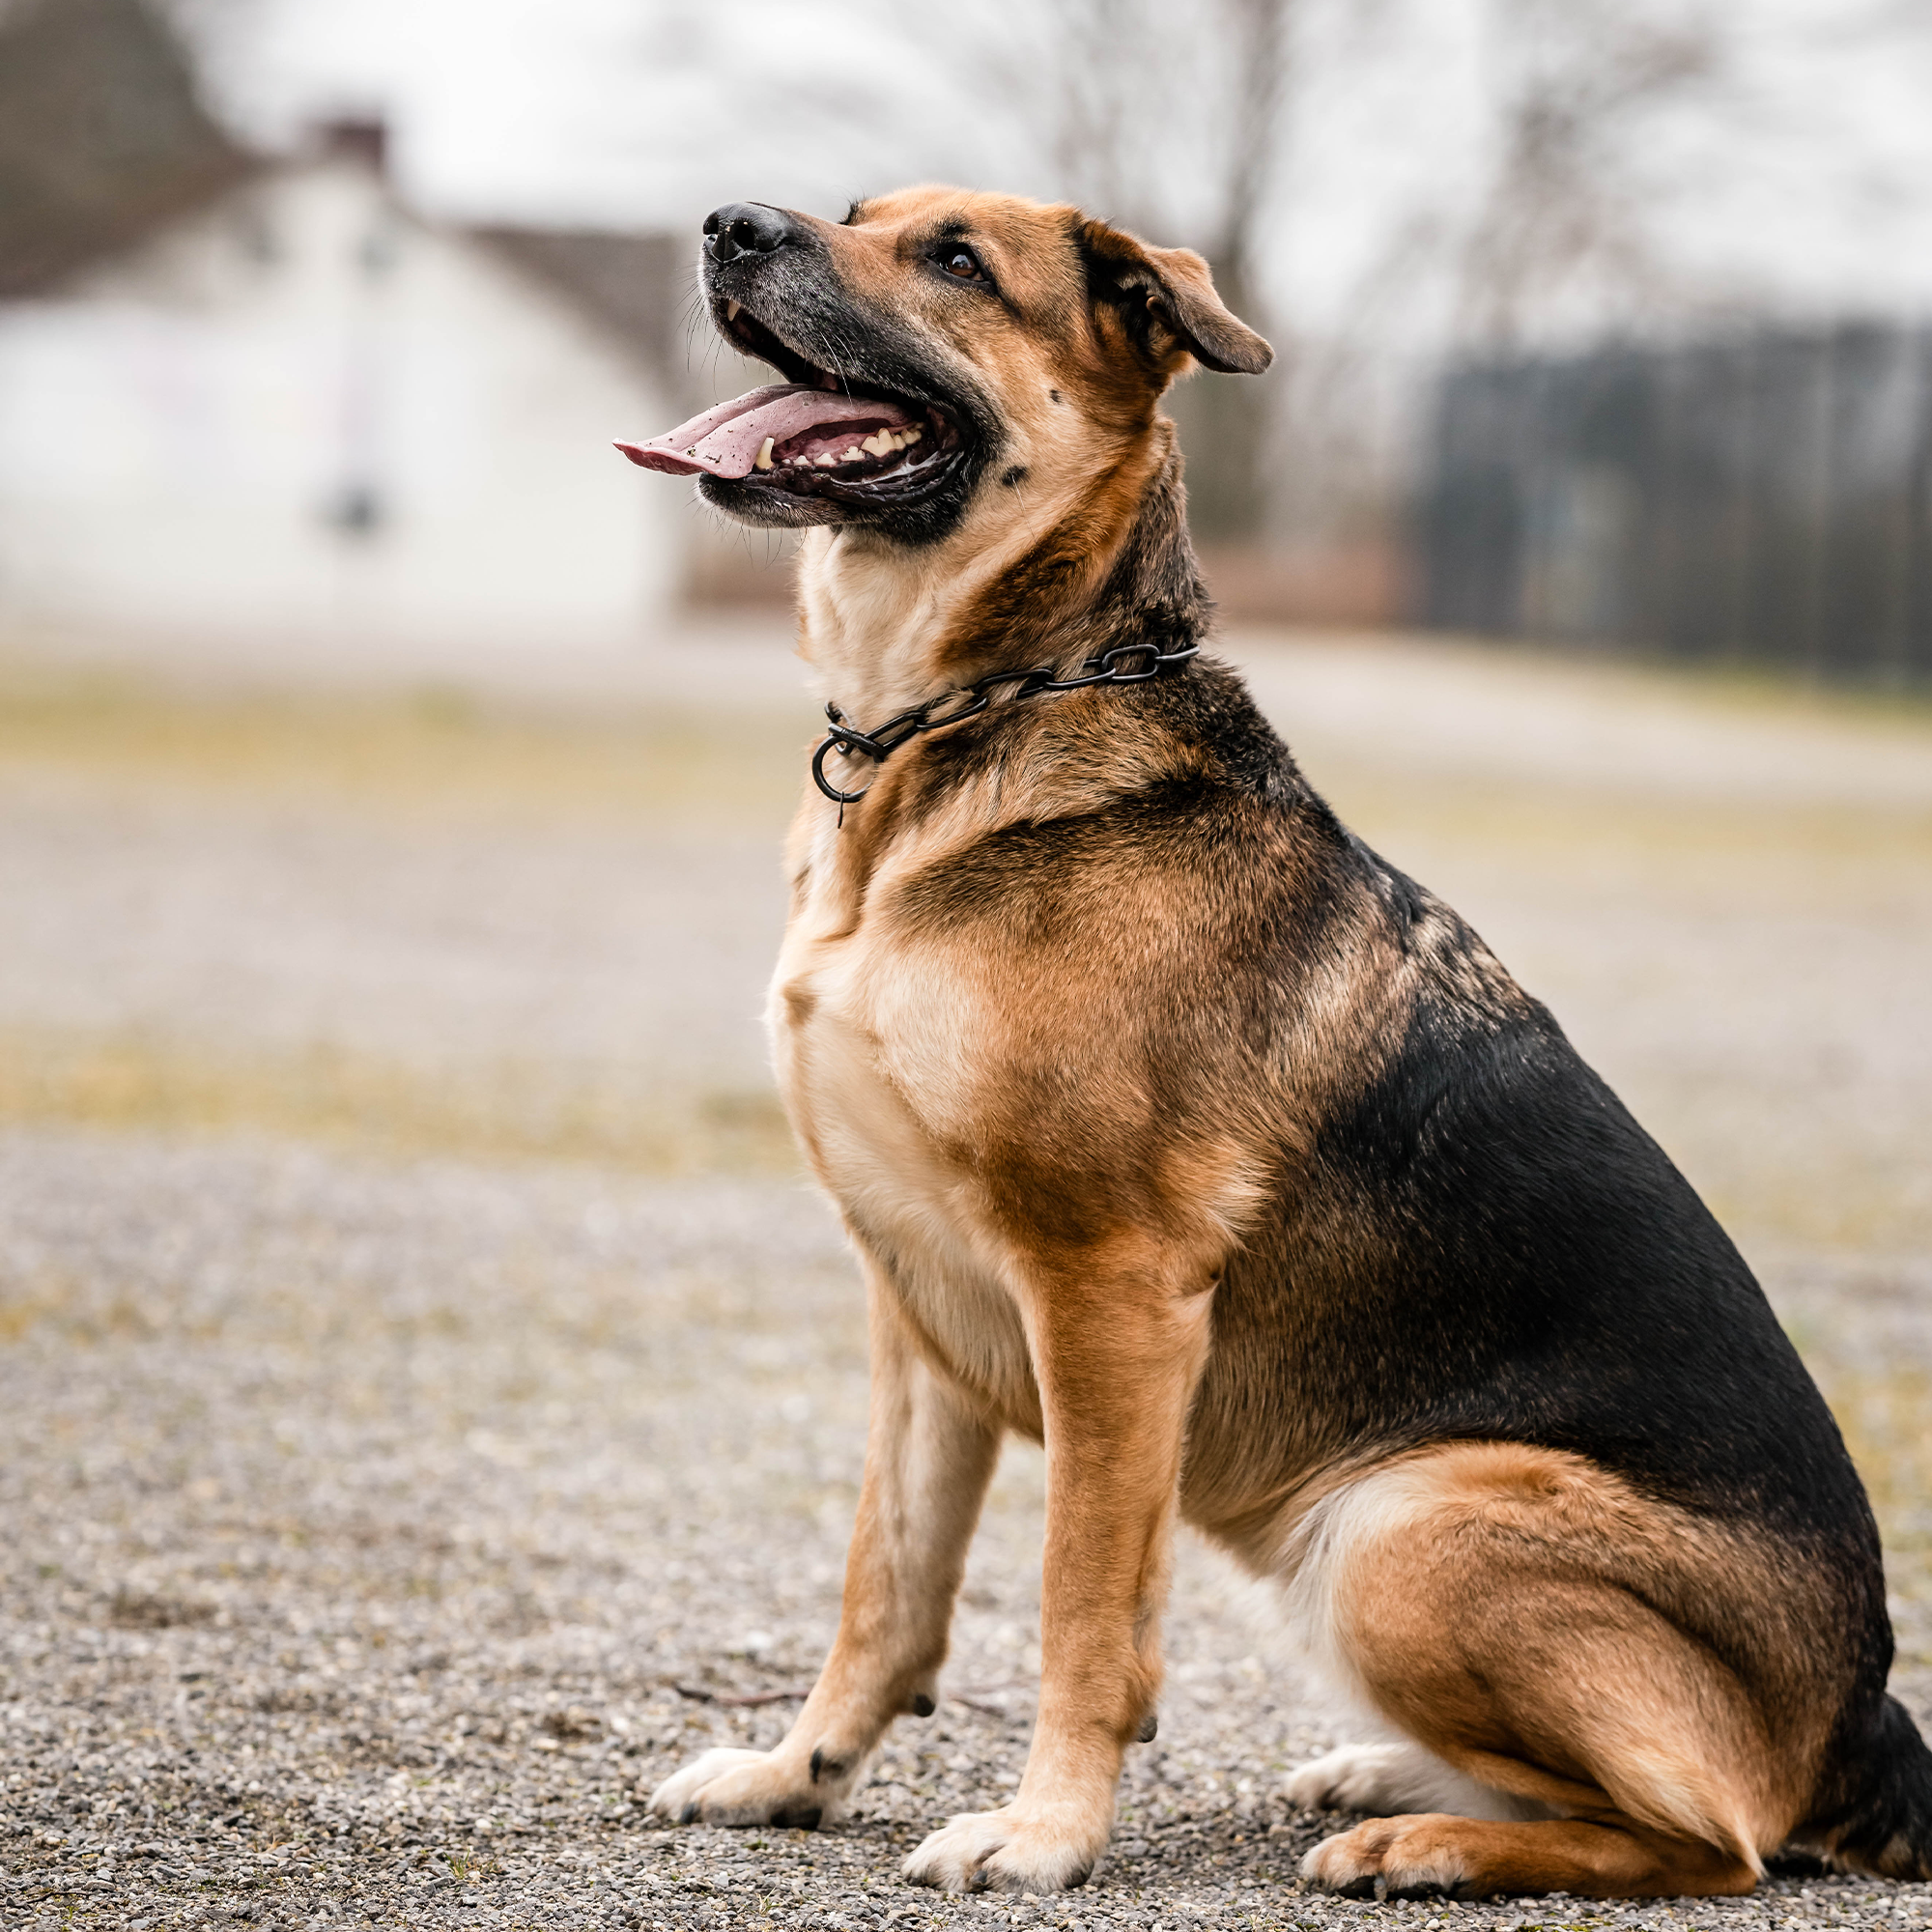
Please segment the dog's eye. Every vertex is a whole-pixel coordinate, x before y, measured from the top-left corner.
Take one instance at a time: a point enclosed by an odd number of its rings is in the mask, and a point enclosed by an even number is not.
[[[943,248],[938,255],[939,264],[948,274],[961,280],[988,280],[977,256],[968,248],[954,244]]]

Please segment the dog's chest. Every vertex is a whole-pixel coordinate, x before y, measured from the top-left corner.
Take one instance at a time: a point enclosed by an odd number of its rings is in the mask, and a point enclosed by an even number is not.
[[[986,1212],[980,1183],[952,1150],[971,1140],[971,1115],[986,1028],[963,980],[940,953],[888,939],[872,921],[854,921],[835,880],[814,883],[793,914],[772,984],[768,1017],[781,1091],[809,1158],[934,1354],[951,1373],[990,1402],[1012,1427],[1037,1432],[1038,1403],[1009,1253]]]

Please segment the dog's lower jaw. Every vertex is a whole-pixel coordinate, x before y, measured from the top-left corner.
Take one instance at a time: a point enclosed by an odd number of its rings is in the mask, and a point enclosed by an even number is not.
[[[1023,1791],[1010,1804],[988,1812],[960,1814],[927,1836],[903,1863],[903,1876],[910,1882],[955,1892],[1050,1893],[1083,1885],[1105,1849],[1114,1818],[1113,1791],[1110,1784],[1103,1797],[1030,1801]]]

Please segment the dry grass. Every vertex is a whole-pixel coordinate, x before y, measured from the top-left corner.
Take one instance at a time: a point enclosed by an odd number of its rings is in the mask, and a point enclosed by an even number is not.
[[[1899,1662],[1924,1680],[1932,1670],[1932,1373],[1915,1363],[1888,1371],[1848,1368],[1837,1361],[1829,1339],[1802,1350],[1838,1422],[1855,1463],[1865,1484],[1882,1536]]]
[[[1638,794],[1433,777],[1407,778],[1350,760],[1325,761],[1321,781],[1347,820],[1374,843],[1410,844],[1419,838],[1526,868],[1551,866],[1662,891],[1701,888],[1714,867],[1725,867],[1729,890],[1775,898],[1779,903],[1869,903],[1874,895],[1896,904],[1902,892],[1917,896],[1932,870],[1932,810],[1800,801],[1773,804],[1655,798]]]
[[[540,1159],[584,1162],[631,1173],[670,1174],[707,1171],[795,1172],[799,1163],[782,1111],[769,1090],[677,1091],[640,1080],[594,1079],[538,1062],[502,1061],[452,1068],[415,1065],[319,1043],[298,1053],[222,1054],[163,1038],[128,1035],[105,1038],[23,1031],[0,1034],[0,1125],[62,1124],[180,1138],[248,1133],[311,1142],[370,1158]]]
[[[1932,1082],[1883,1063],[1924,1051],[1925,999],[1900,987],[1914,971],[1932,975],[1932,809],[1790,797],[1750,803],[1553,782],[1498,761],[1487,774],[1413,765],[1403,747],[1316,723],[1293,734],[1313,776],[1364,836],[1467,913],[1747,1241],[1918,1252],[1932,1249]],[[797,786],[801,732],[768,710],[685,715],[491,706],[450,689],[384,697],[185,690],[0,656],[0,784],[64,787],[132,804],[189,795],[249,823],[294,808],[317,822],[440,823],[487,843],[497,827],[559,842],[593,823],[656,836],[775,842]],[[86,1035],[0,1009],[0,1122],[60,1121],[174,1132],[262,1130],[382,1151],[584,1159],[660,1170],[779,1159],[783,1134],[769,1098],[743,1080],[661,1082],[556,1065],[522,1043],[460,1066],[332,1037],[296,1044],[182,1031],[161,1015]],[[1887,743],[1923,731],[1924,715],[1708,680],[1671,683],[1625,670],[1616,685],[1669,695],[1682,715],[1867,726]],[[1542,700],[1583,676],[1575,666],[1526,668]],[[718,894],[741,894],[743,861],[720,865]],[[1862,972],[1877,949],[1889,949],[1880,999]],[[1831,933],[1812,959],[1793,956],[1791,937]],[[744,670],[721,661],[721,704]]]
[[[382,812],[425,812],[509,819],[596,817],[694,819],[708,825],[780,822],[795,797],[795,774],[804,733],[766,712],[731,717],[726,724],[623,704],[600,716],[580,708],[549,711],[491,704],[457,688],[428,687],[402,696],[290,695],[171,687],[127,674],[86,671],[0,655],[0,771],[52,773],[120,787],[186,786],[270,804],[303,800]]]

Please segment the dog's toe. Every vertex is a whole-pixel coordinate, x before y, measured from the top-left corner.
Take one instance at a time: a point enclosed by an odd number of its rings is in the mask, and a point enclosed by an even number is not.
[[[1106,1821],[1095,1823],[1065,1811],[1029,1811],[1016,1804],[984,1813],[958,1815],[929,1836],[908,1857],[902,1869],[907,1881],[955,1892],[1050,1893],[1083,1885],[1105,1845]]]
[[[1345,1896],[1412,1898],[1455,1894],[1466,1876],[1466,1865],[1441,1833],[1429,1829],[1441,1822],[1430,1816],[1374,1820],[1321,1841],[1302,1859],[1301,1876],[1317,1886]]]
[[[721,1748],[708,1751],[657,1786],[648,1801],[649,1814],[681,1823],[738,1827],[766,1824],[781,1828],[816,1829],[835,1809],[850,1780],[813,1777],[809,1767],[798,1765],[785,1753]]]
[[[1284,1789],[1288,1801],[1299,1808],[1372,1811],[1388,1808],[1382,1802],[1389,1779],[1388,1773],[1398,1754],[1398,1747],[1377,1745],[1340,1747],[1299,1767],[1288,1777]]]

